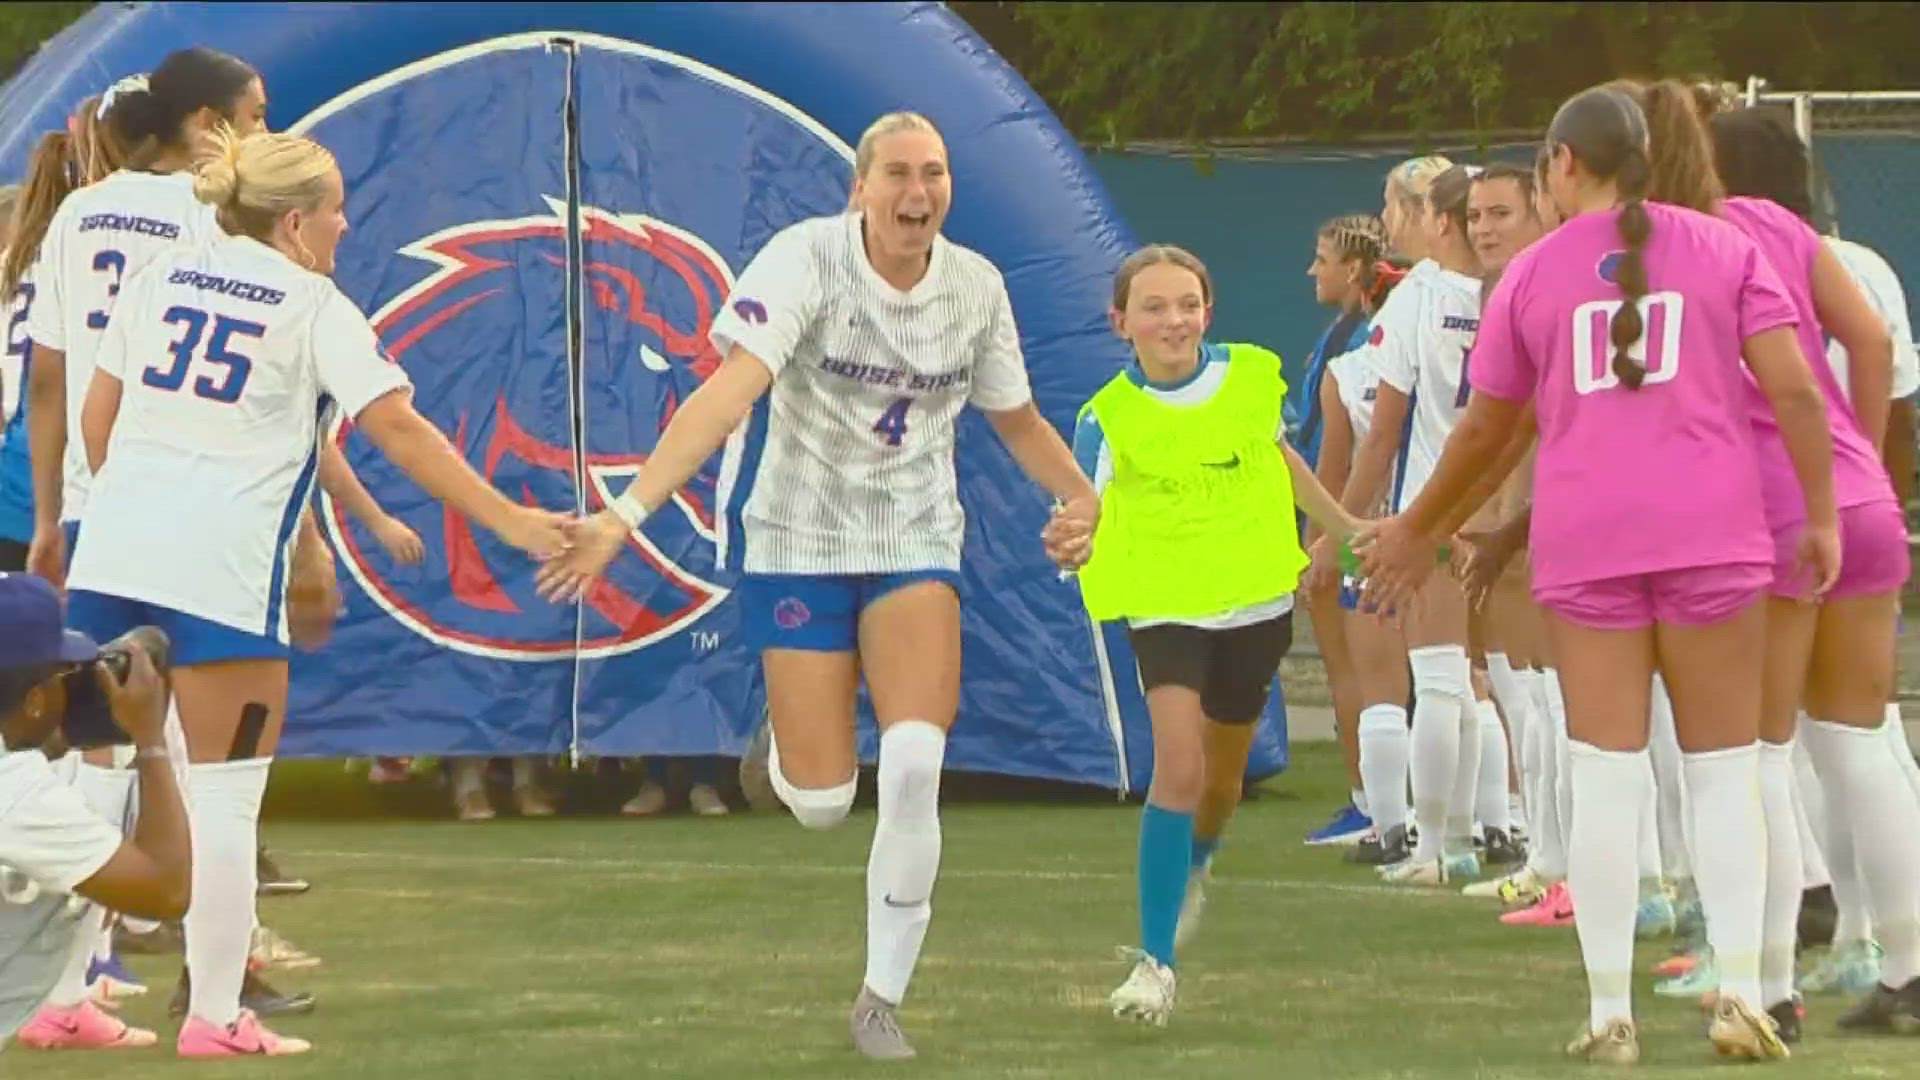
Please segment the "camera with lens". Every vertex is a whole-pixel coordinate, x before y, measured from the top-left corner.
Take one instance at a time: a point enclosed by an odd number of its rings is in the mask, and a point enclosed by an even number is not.
[[[163,680],[168,677],[170,642],[165,632],[156,627],[143,625],[101,646],[98,658],[68,675],[65,680],[66,708],[60,727],[61,734],[68,746],[79,750],[127,744],[132,740],[114,720],[109,700],[94,669],[104,669],[116,683],[124,683],[129,676],[135,649],[146,654]]]

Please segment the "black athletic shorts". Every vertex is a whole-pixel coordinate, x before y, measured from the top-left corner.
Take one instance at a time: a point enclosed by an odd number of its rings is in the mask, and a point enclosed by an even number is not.
[[[0,539],[0,572],[19,572],[25,570],[30,545],[10,540]]]
[[[1279,617],[1222,631],[1170,624],[1128,629],[1143,688],[1150,690],[1170,683],[1199,691],[1203,710],[1212,721],[1240,724],[1255,722],[1264,708],[1269,688],[1293,640],[1292,611]]]

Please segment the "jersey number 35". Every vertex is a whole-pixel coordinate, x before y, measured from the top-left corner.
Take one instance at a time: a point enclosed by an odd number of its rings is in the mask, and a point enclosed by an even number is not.
[[[149,387],[171,392],[182,390],[193,367],[203,336],[208,339],[199,367],[214,365],[220,370],[201,375],[193,381],[193,393],[198,397],[225,404],[233,404],[239,400],[252,369],[252,359],[230,350],[232,336],[262,338],[266,328],[257,323],[210,314],[203,310],[174,305],[167,310],[161,321],[184,328],[179,338],[170,347],[172,362],[168,368],[150,366],[142,373],[142,382]],[[213,321],[211,335],[207,334],[209,319]]]

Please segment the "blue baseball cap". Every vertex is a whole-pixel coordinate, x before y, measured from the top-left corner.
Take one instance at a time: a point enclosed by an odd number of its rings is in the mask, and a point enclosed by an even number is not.
[[[36,576],[23,573],[0,573],[0,671],[90,662],[98,658],[100,647],[87,635],[66,629],[59,596],[48,582]]]

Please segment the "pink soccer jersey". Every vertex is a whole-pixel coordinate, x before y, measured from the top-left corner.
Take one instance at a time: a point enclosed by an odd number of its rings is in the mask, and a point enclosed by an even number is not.
[[[1818,235],[1795,214],[1768,200],[1740,197],[1724,200],[1721,215],[1753,240],[1771,265],[1793,303],[1798,321],[1797,338],[1825,397],[1834,450],[1834,496],[1837,509],[1895,500],[1891,481],[1877,453],[1860,428],[1832,367],[1825,362],[1826,346],[1812,296],[1812,267],[1822,243]],[[1805,500],[1769,403],[1749,371],[1746,377],[1749,416],[1755,429],[1766,509],[1770,526],[1777,531],[1805,521]]]
[[[1766,521],[1751,424],[1746,411],[1743,341],[1760,331],[1796,323],[1792,301],[1755,244],[1730,223],[1683,208],[1647,203],[1653,226],[1645,253],[1650,292],[1640,303],[1644,333],[1629,351],[1647,370],[1640,389],[1629,389],[1612,373],[1608,321],[1624,302],[1615,275],[1624,251],[1613,210],[1576,216],[1512,261],[1485,309],[1469,365],[1473,389],[1507,400],[1535,399],[1539,432],[1531,539],[1536,590],[1664,570],[1743,563],[1772,564],[1774,549]]]

